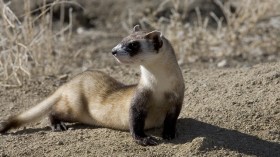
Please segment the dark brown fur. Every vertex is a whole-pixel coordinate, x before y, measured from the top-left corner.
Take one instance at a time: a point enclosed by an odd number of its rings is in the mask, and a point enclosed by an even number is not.
[[[4,133],[13,128],[16,128],[20,126],[20,122],[15,118],[17,117],[10,117],[9,119],[1,123],[0,124],[0,133]]]

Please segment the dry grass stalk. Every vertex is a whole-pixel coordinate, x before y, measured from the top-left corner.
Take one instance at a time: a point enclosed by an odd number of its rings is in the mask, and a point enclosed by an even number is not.
[[[9,4],[5,4],[3,0],[1,0],[0,5],[0,9],[2,12],[0,20],[0,37],[1,35],[0,44],[0,86],[11,87],[18,86],[22,84],[22,80],[26,77],[31,77],[33,73],[41,74],[45,74],[47,70],[54,66],[53,60],[55,57],[54,52],[57,46],[57,42],[62,39],[63,39],[66,44],[66,40],[71,36],[71,22],[65,27],[62,23],[59,30],[54,32],[53,28],[52,17],[52,10],[53,6],[59,3],[67,3],[67,1],[55,1],[47,6],[46,3],[41,8],[41,14],[36,17],[31,15],[30,0],[24,1],[25,14],[24,15],[24,19],[21,23],[15,14],[11,10],[9,7]],[[67,31],[69,32],[68,36],[64,36]]]

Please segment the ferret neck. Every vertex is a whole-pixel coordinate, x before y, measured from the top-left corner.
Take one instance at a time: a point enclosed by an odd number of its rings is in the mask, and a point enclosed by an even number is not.
[[[164,55],[159,61],[149,65],[140,65],[141,74],[140,83],[141,84],[148,88],[156,89],[161,86],[168,87],[168,84],[174,83],[174,81],[178,81],[177,80],[182,78],[182,75],[179,66],[178,66],[176,58],[172,56],[174,54],[167,54],[169,55]],[[158,53],[162,53],[164,52],[160,52]]]

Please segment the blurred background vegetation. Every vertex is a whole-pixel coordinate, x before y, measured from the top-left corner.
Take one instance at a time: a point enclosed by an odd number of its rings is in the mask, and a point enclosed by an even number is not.
[[[102,68],[116,64],[110,54],[111,48],[132,30],[134,25],[140,24],[143,29],[149,30],[158,29],[172,42],[180,65],[200,66],[210,68],[222,68],[251,66],[263,62],[276,62],[280,60],[280,1],[276,0],[163,0],[132,0],[128,1],[124,0],[38,0],[0,0],[0,7],[0,86],[10,87],[22,85],[22,80],[42,75],[60,75],[79,72],[91,68]]]

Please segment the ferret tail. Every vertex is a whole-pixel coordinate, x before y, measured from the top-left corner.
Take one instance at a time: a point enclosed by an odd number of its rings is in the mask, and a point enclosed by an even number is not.
[[[60,100],[61,96],[61,91],[60,93],[58,89],[56,92],[41,102],[37,105],[22,113],[11,117],[5,121],[1,123],[0,124],[0,133],[4,133],[13,128],[17,128],[24,125],[25,124],[38,120],[47,114],[51,111],[53,105],[55,104]]]

